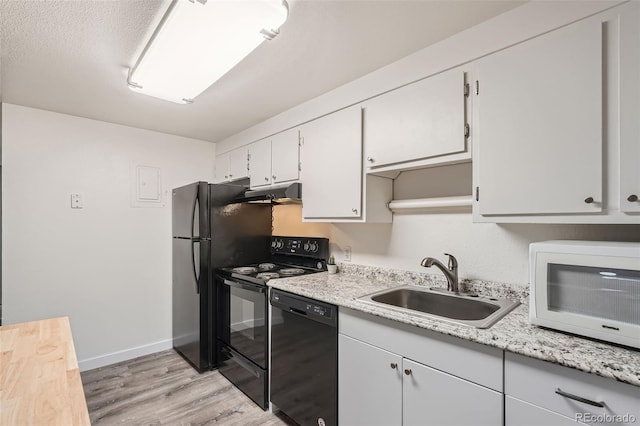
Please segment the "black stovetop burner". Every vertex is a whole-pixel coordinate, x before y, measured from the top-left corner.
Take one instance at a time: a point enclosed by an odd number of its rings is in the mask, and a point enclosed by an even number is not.
[[[270,279],[304,275],[314,273],[326,271],[326,263],[323,261],[318,261],[314,268],[298,264],[284,264],[268,262],[237,267],[221,268],[221,270],[235,278],[251,281],[259,284],[263,284]]]
[[[221,268],[222,272],[238,279],[250,281],[259,284],[264,284],[270,279],[297,276],[326,271],[326,260],[328,256],[328,239],[324,238],[294,237],[280,237],[276,236],[271,238],[270,257],[263,262],[245,265]]]

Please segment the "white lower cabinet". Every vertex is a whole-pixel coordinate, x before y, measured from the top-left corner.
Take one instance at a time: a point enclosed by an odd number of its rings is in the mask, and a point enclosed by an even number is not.
[[[510,426],[574,426],[577,424],[583,424],[575,421],[575,420],[529,403],[517,399],[510,396],[505,396],[505,425]]]
[[[413,361],[403,358],[402,426],[422,426],[426,425],[443,426],[493,426],[502,424],[502,394],[498,392]]]
[[[585,424],[602,425],[637,425],[640,420],[640,388],[629,384],[619,383],[614,380],[574,370],[554,364],[507,352],[505,356],[505,392],[507,399],[505,426],[514,426],[534,424],[545,426],[546,422],[530,423],[528,417],[530,412],[535,411],[542,417],[542,409]],[[513,402],[514,398],[521,401],[541,410],[535,410]],[[554,425],[565,423],[550,423]]]
[[[402,418],[402,378],[401,374],[402,358],[395,354],[340,334],[339,339],[339,368],[338,372],[339,382],[339,424],[345,426],[388,426],[401,424]]]
[[[398,329],[394,329],[392,322],[373,318],[369,322],[366,315],[342,311],[340,315],[338,396],[339,422],[341,426],[369,425],[444,426],[498,426],[503,424],[503,395],[501,390],[487,387],[502,384],[502,351],[478,347],[477,357],[466,341],[445,336],[430,338],[431,332],[425,334],[419,328],[414,335],[410,329],[398,323]],[[482,371],[473,379],[479,379],[484,385],[472,382],[463,372],[469,367]],[[446,368],[449,362],[455,363],[452,368]]]

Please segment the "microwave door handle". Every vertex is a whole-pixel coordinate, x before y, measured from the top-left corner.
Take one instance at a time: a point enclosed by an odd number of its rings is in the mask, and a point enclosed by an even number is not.
[[[266,288],[260,286],[248,284],[244,284],[236,281],[232,281],[227,279],[224,279],[223,281],[225,285],[243,289],[254,292],[261,293],[265,293]]]

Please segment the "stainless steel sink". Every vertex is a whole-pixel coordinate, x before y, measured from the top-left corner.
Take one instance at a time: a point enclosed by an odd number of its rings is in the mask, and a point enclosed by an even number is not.
[[[385,290],[361,297],[361,300],[404,312],[436,319],[482,328],[489,328],[521,303],[505,299],[487,298],[474,295],[455,294],[450,292],[435,290],[410,285]]]

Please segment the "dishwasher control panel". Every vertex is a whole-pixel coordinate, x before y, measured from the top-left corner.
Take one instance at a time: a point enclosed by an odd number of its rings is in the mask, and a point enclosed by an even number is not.
[[[271,289],[271,304],[274,308],[278,308],[291,313],[306,317],[310,319],[330,325],[337,326],[337,307],[333,305],[311,299],[301,296],[275,289]]]

